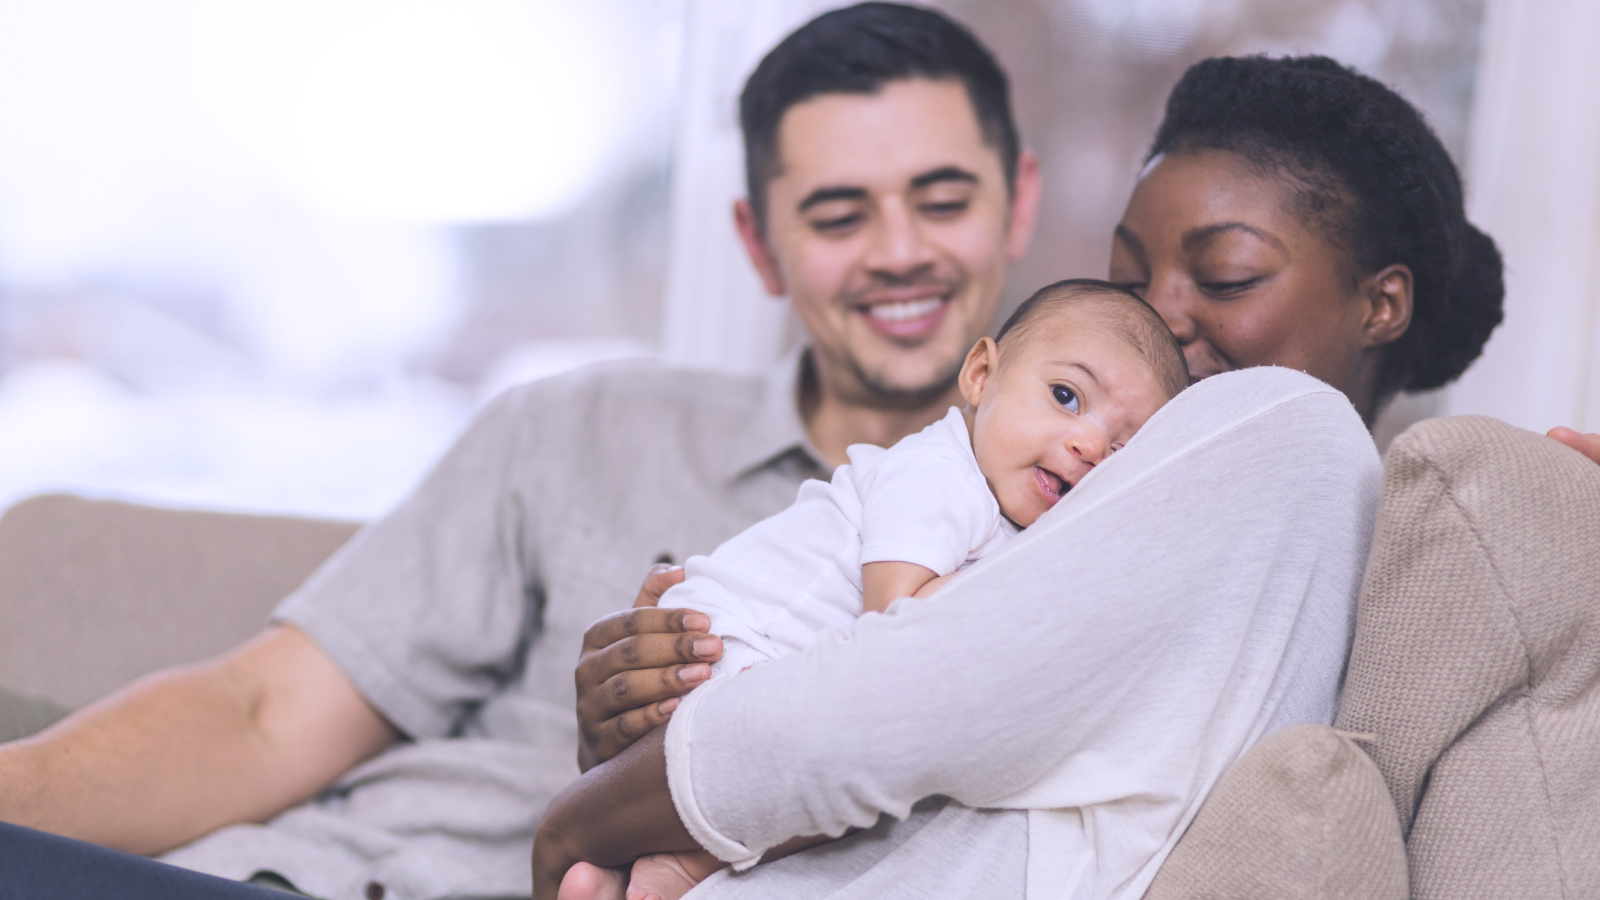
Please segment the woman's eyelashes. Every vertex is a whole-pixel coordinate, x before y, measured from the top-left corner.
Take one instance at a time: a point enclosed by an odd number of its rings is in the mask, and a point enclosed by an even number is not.
[[[1242,294],[1263,281],[1263,277],[1257,277],[1242,280],[1228,281],[1197,281],[1198,286],[1207,294],[1216,298],[1223,299]]]
[[[1072,413],[1078,413],[1080,406],[1079,396],[1071,388],[1064,385],[1052,385],[1051,389],[1053,397],[1058,404]]]

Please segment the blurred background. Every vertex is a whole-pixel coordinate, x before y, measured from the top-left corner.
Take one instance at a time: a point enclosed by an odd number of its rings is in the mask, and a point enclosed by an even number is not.
[[[370,519],[398,500],[486,400],[506,387],[598,360],[647,356],[732,371],[762,371],[798,336],[784,303],[765,297],[734,240],[728,206],[743,191],[735,99],[748,70],[782,34],[836,2],[714,0],[280,0],[268,3],[167,0],[0,0],[0,507],[50,489],[184,506]],[[1427,414],[1481,412],[1541,430],[1563,423],[1600,431],[1600,316],[1600,64],[1591,59],[1600,13],[1580,0],[951,0],[937,4],[972,26],[1011,74],[1022,135],[1044,161],[1044,214],[1030,254],[1014,269],[1007,306],[1049,279],[1105,273],[1110,238],[1171,85],[1189,63],[1213,54],[1325,52],[1391,84],[1423,110],[1467,175],[1472,218],[1499,240],[1510,265],[1508,321],[1461,385],[1396,403],[1379,436]]]

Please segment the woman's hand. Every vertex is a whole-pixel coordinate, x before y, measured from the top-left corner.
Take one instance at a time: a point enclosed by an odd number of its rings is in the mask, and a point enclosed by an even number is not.
[[[1559,426],[1548,431],[1547,436],[1578,451],[1596,463],[1600,463],[1600,434],[1584,434],[1567,427]]]
[[[686,609],[656,609],[662,593],[684,580],[684,569],[659,564],[651,569],[632,608],[597,620],[586,632],[575,676],[580,740],[579,765],[583,772],[611,758],[668,719],[680,697],[710,678],[710,664],[722,656],[722,640],[706,633],[711,621],[705,614]]]

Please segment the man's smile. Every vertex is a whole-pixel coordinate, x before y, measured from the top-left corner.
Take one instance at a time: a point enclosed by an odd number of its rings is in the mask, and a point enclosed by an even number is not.
[[[893,289],[873,292],[864,302],[853,304],[850,309],[862,316],[872,329],[885,336],[900,339],[925,337],[938,329],[948,311],[954,292],[942,287],[934,289],[925,286],[913,289]]]

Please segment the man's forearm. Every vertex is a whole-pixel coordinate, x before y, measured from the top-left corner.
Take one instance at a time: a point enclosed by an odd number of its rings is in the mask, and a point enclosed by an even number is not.
[[[576,862],[586,862],[605,867],[622,866],[647,853],[700,849],[682,824],[673,805],[667,781],[664,741],[666,726],[661,726],[610,760],[590,770],[554,799],[547,811],[536,840],[533,863],[536,900],[554,898],[563,874]]]
[[[145,855],[173,848],[225,824],[262,820],[315,792],[352,764],[392,741],[395,733],[343,681],[331,686],[322,666],[333,666],[307,638],[292,629],[279,629],[217,662],[170,671],[144,680],[72,716],[33,738],[0,746],[0,820]],[[283,670],[291,674],[284,680],[265,679],[276,688],[264,688],[262,674]],[[338,691],[341,684],[367,714],[365,720]],[[314,692],[317,700],[309,706],[297,700]]]

